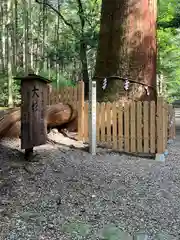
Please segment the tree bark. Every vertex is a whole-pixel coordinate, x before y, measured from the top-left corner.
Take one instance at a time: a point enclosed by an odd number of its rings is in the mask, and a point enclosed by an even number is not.
[[[89,89],[89,76],[88,71],[87,54],[87,46],[86,41],[84,36],[85,18],[83,6],[81,0],[76,0],[78,5],[78,13],[81,24],[80,42],[80,58],[82,66],[82,74],[83,80],[85,84],[85,97],[89,96],[88,95]]]
[[[156,100],[156,21],[156,0],[148,1],[150,0],[102,0],[101,18],[99,40],[96,62],[95,73],[95,77],[97,80],[97,98],[99,101],[116,100],[123,97],[138,100]],[[130,80],[144,83],[153,87],[155,89],[149,89],[150,94],[148,96],[143,86],[138,84],[131,84],[127,94],[124,90],[124,83],[119,80],[110,80],[106,90],[102,90],[102,81],[98,77],[106,78],[110,76],[118,76],[131,79]]]
[[[89,89],[89,77],[88,70],[87,55],[87,46],[85,41],[84,40],[84,36],[83,36],[80,42],[80,56],[82,67],[82,74],[83,80],[85,84],[85,97],[89,96],[88,95]]]

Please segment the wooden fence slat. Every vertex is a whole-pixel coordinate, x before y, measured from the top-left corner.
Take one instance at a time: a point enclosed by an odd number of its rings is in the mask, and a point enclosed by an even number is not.
[[[64,86],[63,91],[64,91],[63,98],[63,102],[66,104],[68,101],[68,88],[65,88]]]
[[[103,143],[105,143],[105,114],[106,116],[105,111],[105,104],[103,101],[100,105],[100,112],[101,118],[100,133],[100,141]]]
[[[78,85],[77,93],[78,95],[78,105],[77,103],[78,107],[77,109],[78,111],[78,140],[82,140],[83,139],[84,131],[84,121],[85,123],[84,114],[84,82],[80,82]]]
[[[52,90],[50,102],[51,105],[55,103],[55,93],[56,95],[55,90]]]
[[[150,104],[150,153],[155,153],[156,151],[156,106],[154,101],[151,101]]]
[[[113,135],[113,149],[116,150],[117,150],[117,111],[116,102],[114,102],[112,108],[112,121],[113,119],[112,123]]]
[[[73,92],[74,100],[73,98],[74,107],[77,111],[78,108],[78,104],[77,106],[78,101],[77,94],[77,86],[73,88]]]
[[[172,123],[171,125],[172,121],[171,123],[172,119],[172,112],[173,108],[172,110],[172,105],[169,104],[168,109],[168,116],[169,114],[168,119],[168,138],[171,139],[172,139]]]
[[[149,153],[149,102],[145,101],[143,103],[143,131],[144,147],[144,153]]]
[[[161,154],[165,151],[164,140],[165,134],[164,129],[165,131],[164,126],[164,118],[163,120],[164,114],[163,108],[164,106],[164,101],[162,97],[158,97],[157,102],[157,120],[156,118],[157,124],[157,153],[161,153]]]
[[[175,117],[175,109],[173,109],[173,123],[172,124],[173,128],[173,132],[172,136],[173,138],[171,139],[175,139],[176,137],[176,130]]]
[[[96,138],[98,144],[100,141],[100,105],[98,102],[96,105]]]
[[[123,130],[123,107],[121,103],[120,102],[118,109],[118,149],[119,151],[123,151],[123,143],[124,139]]]
[[[165,130],[164,145],[166,146],[168,139],[168,104],[166,103],[164,103],[164,109],[163,107],[164,115],[164,126],[165,124],[164,128],[165,126]]]
[[[54,104],[57,104],[58,102],[58,93],[59,92],[55,91],[54,100]]]
[[[137,152],[136,151],[136,129],[135,131],[136,123],[136,107],[135,102],[132,102],[130,105],[130,151],[133,153]]]
[[[106,124],[106,128],[107,140],[106,138],[107,142],[107,144],[110,148],[112,142],[111,127],[111,123],[112,121],[111,117],[112,113],[111,115],[112,108],[112,104],[109,102],[107,102],[106,105],[106,111],[107,117]]]
[[[87,142],[88,142],[89,138],[88,125],[88,119],[89,121],[88,116],[88,109],[89,105],[88,102],[85,102],[84,105],[84,141]]]
[[[169,117],[168,118],[168,139],[175,139],[176,134],[175,123],[175,110],[172,105],[169,104],[168,109],[168,113]]]
[[[137,102],[137,107],[136,122],[137,136],[136,134],[137,138],[137,151],[138,153],[142,153],[143,151],[143,146],[142,144],[143,140],[142,142],[143,138],[142,131],[143,126],[142,121],[142,102],[140,101]]]
[[[72,102],[72,97],[71,99],[72,95],[72,87],[67,87],[67,103],[71,104]]]
[[[166,132],[167,134],[167,122],[166,122],[168,118],[167,117],[167,113],[166,104],[164,100],[164,97],[162,100],[162,118],[161,122],[162,120],[163,130],[162,140],[163,142],[163,154],[164,152],[165,151],[167,147],[167,143],[166,139],[167,135]]]
[[[68,103],[71,104],[73,103],[73,87],[71,87],[73,86],[69,87],[68,96]]]
[[[128,103],[125,103],[124,108],[124,148],[125,152],[129,152],[129,107]]]

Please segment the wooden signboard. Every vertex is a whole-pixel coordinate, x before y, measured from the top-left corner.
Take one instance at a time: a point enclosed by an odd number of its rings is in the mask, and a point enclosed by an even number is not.
[[[19,78],[17,78],[21,80],[21,149],[31,149],[33,152],[33,147],[45,144],[47,140],[47,127],[45,119],[48,94],[48,87],[47,83],[50,83],[50,81],[40,76],[33,74],[29,74],[28,76]]]

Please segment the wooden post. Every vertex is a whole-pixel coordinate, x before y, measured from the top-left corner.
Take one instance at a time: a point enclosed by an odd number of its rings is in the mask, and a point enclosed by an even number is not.
[[[47,83],[50,83],[51,81],[40,76],[34,74],[30,74],[24,77],[16,77],[15,79],[21,79],[21,149],[25,149],[25,160],[29,160],[33,153],[33,147],[45,144],[47,140],[47,124],[45,120],[47,103],[48,87]]]
[[[145,153],[149,153],[149,103],[148,101],[144,101],[143,104],[143,133],[144,145],[143,149],[144,147],[143,152]]]
[[[175,110],[171,104],[169,104],[168,107],[168,118],[169,116],[168,123],[168,140],[172,141],[173,140],[176,138],[176,132],[175,117]]]
[[[165,130],[165,124],[164,107],[164,99],[162,97],[158,97],[157,102],[157,110],[156,117],[157,115],[156,122],[157,140],[157,147],[156,160],[165,161],[164,153],[166,149],[165,141],[164,141],[166,133],[165,135],[166,128]]]
[[[151,101],[150,104],[150,135],[149,133],[150,137],[150,153],[155,153],[156,151],[156,116],[155,101]]]
[[[82,80],[79,84],[78,89],[78,140],[83,140],[84,128],[84,83]]]

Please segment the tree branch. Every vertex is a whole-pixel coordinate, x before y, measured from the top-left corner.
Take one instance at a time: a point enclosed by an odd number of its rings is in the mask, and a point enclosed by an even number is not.
[[[81,0],[76,0],[78,5],[79,11],[78,9],[78,14],[81,22],[81,26],[82,32],[83,32],[85,24],[85,20],[84,11]]]
[[[66,25],[70,27],[72,31],[76,34],[77,33],[75,29],[72,24],[68,22],[60,12],[61,11],[59,11],[46,1],[47,2],[42,2],[38,0],[35,0],[36,3],[46,5],[47,6],[57,14]]]

